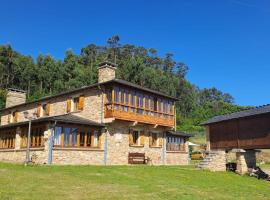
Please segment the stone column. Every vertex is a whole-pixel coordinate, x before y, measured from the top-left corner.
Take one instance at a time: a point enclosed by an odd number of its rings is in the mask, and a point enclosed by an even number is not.
[[[242,175],[246,174],[247,173],[249,168],[257,167],[256,166],[256,151],[254,150],[238,150],[240,151],[236,152],[236,156],[237,168],[236,172]]]
[[[19,127],[16,128],[15,143],[15,150],[16,150],[20,149],[21,137],[21,128]]]

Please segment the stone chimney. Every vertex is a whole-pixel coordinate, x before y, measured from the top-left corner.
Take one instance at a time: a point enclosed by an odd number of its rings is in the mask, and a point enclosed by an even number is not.
[[[113,63],[111,63],[107,61],[100,63],[98,69],[98,83],[100,83],[112,80],[116,78],[116,73],[117,65]]]
[[[14,106],[25,103],[26,101],[26,92],[22,90],[15,89],[9,88],[11,89],[8,89],[6,100],[6,108]]]

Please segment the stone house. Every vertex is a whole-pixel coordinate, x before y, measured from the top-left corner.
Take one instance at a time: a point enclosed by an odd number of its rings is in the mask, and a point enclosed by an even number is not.
[[[102,62],[98,69],[98,83],[44,98],[30,102],[26,102],[26,95],[24,91],[10,89],[7,96],[6,107],[1,110],[0,143],[0,161],[16,162],[25,163],[29,126],[29,116],[31,117],[30,140],[30,156],[33,162],[41,164],[79,164],[102,165],[125,165],[129,163],[129,153],[143,153],[148,159],[148,163],[156,165],[179,165],[188,163],[188,152],[187,143],[189,135],[174,131],[176,126],[175,114],[175,103],[178,99],[166,95],[123,80],[116,79],[116,65],[108,62]]]

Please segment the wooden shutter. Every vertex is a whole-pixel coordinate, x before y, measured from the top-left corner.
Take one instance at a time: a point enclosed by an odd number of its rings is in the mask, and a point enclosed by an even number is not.
[[[100,148],[101,147],[101,143],[102,133],[100,131],[98,134],[98,147]]]
[[[163,133],[159,133],[159,146],[162,147],[163,145]]]
[[[8,114],[8,123],[11,123],[11,114]]]
[[[153,133],[149,132],[149,145],[151,148],[152,144],[152,134]]]
[[[94,131],[91,131],[91,135],[90,133],[91,137],[91,147],[94,147]]]
[[[37,113],[37,117],[41,117],[41,104],[38,104]]]
[[[140,133],[140,145],[144,146],[144,132],[142,130]]]
[[[71,99],[68,99],[67,102],[67,113],[71,112]]]
[[[80,96],[79,99],[78,111],[79,110],[83,110],[84,106],[84,96]]]
[[[129,144],[132,145],[133,145],[133,133],[131,129],[129,129]]]
[[[47,115],[49,116],[50,114],[50,108],[51,104],[49,103],[47,103],[46,108],[46,112],[45,110],[46,114]]]
[[[18,120],[19,112],[17,110],[15,113],[15,117],[14,122],[18,122]]]

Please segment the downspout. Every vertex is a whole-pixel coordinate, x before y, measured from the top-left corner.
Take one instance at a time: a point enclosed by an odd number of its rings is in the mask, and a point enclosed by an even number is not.
[[[166,143],[167,145],[166,136],[166,131],[164,134],[163,146],[162,159],[163,165],[166,165]]]
[[[52,128],[51,129],[51,134],[49,138],[49,142],[48,157],[48,164],[51,165],[52,163],[52,154],[53,142],[53,138],[55,130],[55,129],[57,122],[56,120]]]
[[[107,161],[108,147],[108,131],[106,126],[105,129],[105,133],[104,148],[104,156],[103,161],[104,165],[107,165]],[[104,114],[104,92],[100,86],[99,84],[98,87],[98,88],[101,92],[101,111],[100,120],[103,125],[104,119],[103,121],[104,116],[103,118]]]

